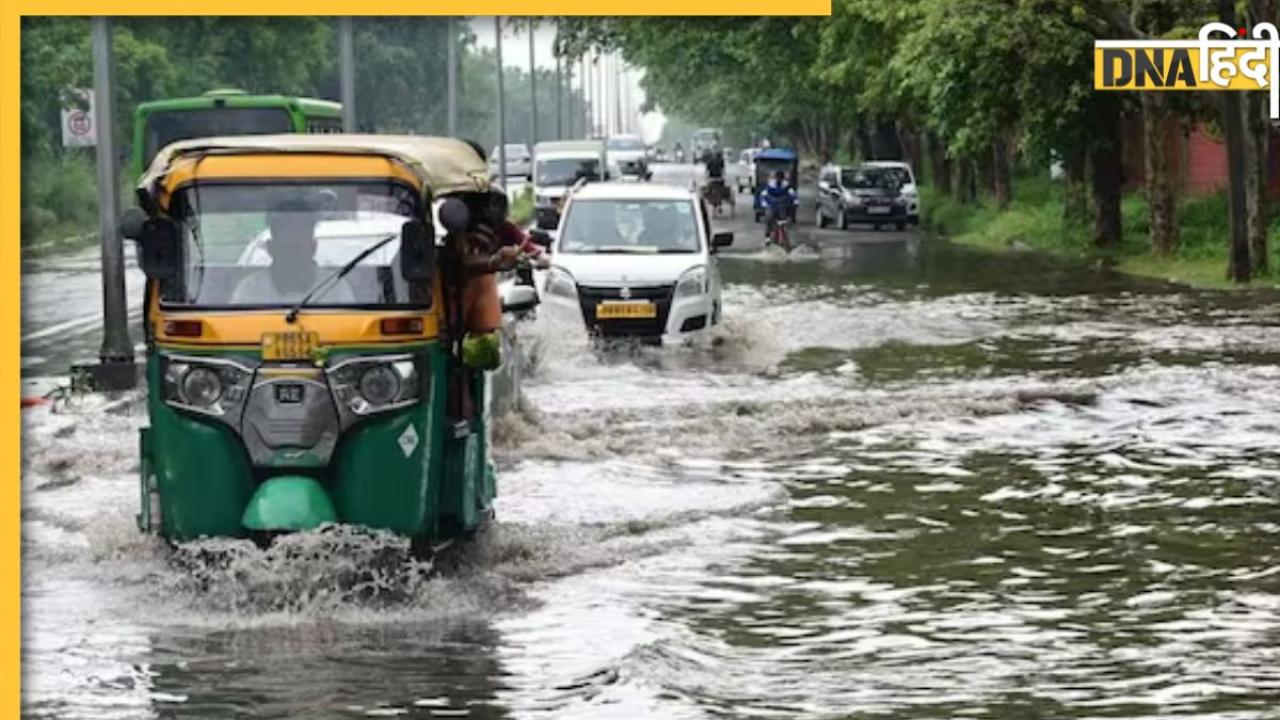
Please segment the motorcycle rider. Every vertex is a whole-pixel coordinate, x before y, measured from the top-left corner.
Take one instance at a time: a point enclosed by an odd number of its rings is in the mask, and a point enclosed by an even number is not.
[[[787,171],[779,169],[766,184],[762,190],[760,196],[761,203],[766,209],[765,237],[770,239],[776,222],[779,218],[791,217],[794,208],[798,202],[798,194],[788,181]]]

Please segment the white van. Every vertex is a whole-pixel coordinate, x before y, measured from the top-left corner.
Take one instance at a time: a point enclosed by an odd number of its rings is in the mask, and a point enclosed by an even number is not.
[[[570,194],[558,236],[551,245],[551,266],[545,275],[541,309],[550,316],[583,324],[594,337],[631,338],[650,343],[687,337],[710,329],[721,321],[721,281],[716,251],[733,243],[733,233],[713,233],[705,204],[689,189],[655,184],[618,182],[587,185]]]
[[[533,171],[533,186],[535,202],[535,222],[539,229],[556,229],[560,218],[560,209],[570,188],[582,179],[591,182],[610,179],[606,156],[606,143],[602,140],[579,140],[575,141],[553,141],[538,143],[534,148]]]

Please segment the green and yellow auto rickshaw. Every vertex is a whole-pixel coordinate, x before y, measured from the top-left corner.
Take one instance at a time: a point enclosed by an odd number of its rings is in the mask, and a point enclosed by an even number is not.
[[[464,359],[466,289],[450,270],[451,238],[470,231],[492,204],[486,163],[473,148],[459,139],[342,135],[278,135],[194,140],[169,146],[160,152],[138,185],[138,202],[122,221],[123,234],[137,241],[146,283],[145,321],[149,426],[141,430],[141,528],[175,542],[209,536],[264,536],[337,522],[388,530],[411,538],[416,551],[424,552],[477,529],[490,516],[496,485],[487,445],[486,374]]]

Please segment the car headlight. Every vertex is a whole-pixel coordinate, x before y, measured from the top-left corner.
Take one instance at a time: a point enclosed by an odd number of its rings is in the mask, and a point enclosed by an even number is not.
[[[863,199],[859,195],[848,193],[850,194],[846,194],[846,201],[851,205],[855,206],[859,206],[863,204]]]
[[[418,365],[411,355],[355,357],[338,363],[328,369],[329,381],[339,405],[345,410],[360,416],[400,408],[420,400],[420,387]]]
[[[576,284],[572,276],[566,271],[557,267],[552,267],[548,273],[546,283],[546,292],[551,295],[574,300],[577,300],[577,293]]]
[[[254,373],[250,368],[231,360],[216,358],[162,356],[162,397],[166,404],[178,408],[220,417],[225,416],[234,417],[244,400]]]
[[[708,278],[705,266],[698,266],[687,271],[681,276],[676,286],[675,297],[692,297],[704,295],[708,292]]]

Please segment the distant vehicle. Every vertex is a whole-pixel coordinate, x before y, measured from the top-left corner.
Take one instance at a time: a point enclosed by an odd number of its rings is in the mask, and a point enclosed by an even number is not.
[[[539,143],[534,147],[533,174],[533,184],[535,203],[535,221],[538,228],[553,229],[558,226],[561,207],[570,188],[580,181],[594,182],[609,179],[610,173],[606,157],[606,143],[601,140],[578,140],[574,141],[551,141]]]
[[[749,148],[741,151],[738,158],[738,167],[736,177],[736,186],[739,193],[744,193],[751,192],[753,188],[753,182],[755,174],[754,167],[755,158],[760,149],[753,148]]]
[[[607,142],[607,154],[609,162],[619,175],[618,179],[624,178],[645,180],[649,179],[648,161],[643,140],[637,135],[616,135],[610,137]]]
[[[589,332],[600,338],[632,338],[649,343],[682,338],[713,328],[721,319],[721,279],[715,252],[732,244],[733,233],[713,233],[708,208],[689,189],[655,184],[601,183],[582,187],[569,196],[559,234],[552,247],[552,265],[545,277],[542,308],[550,316],[584,323]]]
[[[824,227],[836,221],[843,230],[853,223],[870,223],[877,231],[884,225],[893,225],[899,230],[904,230],[908,222],[908,199],[903,195],[899,172],[895,168],[869,165],[855,167],[828,165],[822,168],[819,175],[816,220],[819,227]]]
[[[653,150],[653,158],[654,162],[663,163],[669,160],[668,151],[660,147],[655,147]]]
[[[532,159],[528,147],[520,143],[507,143],[505,147],[505,153],[506,171],[500,180],[511,177],[529,179],[532,174]],[[492,177],[498,177],[499,147],[495,145],[489,156],[489,172]]]
[[[176,141],[205,137],[292,133],[339,133],[343,131],[341,104],[329,101],[280,95],[251,95],[241,90],[222,89],[210,91],[197,97],[163,99],[140,103],[135,111],[131,168],[131,177],[140,178],[161,148]]]
[[[901,161],[870,161],[863,164],[866,166],[886,168],[897,175],[901,188],[901,192],[907,207],[908,221],[913,225],[919,223],[919,198],[918,189],[914,173],[909,163]]]
[[[697,130],[693,133],[691,145],[693,155],[695,161],[701,158],[705,152],[710,151],[718,152],[721,148],[721,134],[719,129],[713,128],[702,128]]]

